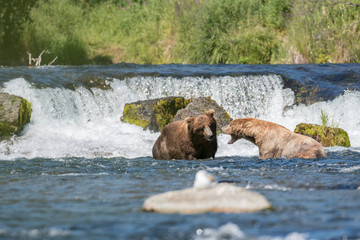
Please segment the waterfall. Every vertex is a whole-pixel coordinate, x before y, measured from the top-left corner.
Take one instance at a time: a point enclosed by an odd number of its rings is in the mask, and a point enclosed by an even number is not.
[[[320,123],[320,111],[324,110],[338,126],[348,131],[353,149],[358,150],[360,146],[360,118],[355,106],[360,106],[360,93],[356,91],[348,91],[329,102],[318,102],[309,106],[301,105],[293,106],[295,96],[293,91],[284,87],[283,80],[280,75],[272,74],[263,75],[217,76],[208,77],[198,76],[175,77],[171,76],[137,76],[120,79],[107,79],[112,89],[104,90],[96,88],[77,87],[73,90],[57,86],[49,87],[36,87],[24,78],[15,78],[4,83],[1,91],[21,96],[27,99],[32,103],[33,113],[31,121],[25,128],[21,135],[14,137],[9,141],[0,142],[0,159],[33,158],[52,158],[75,157],[93,158],[100,157],[116,157],[133,158],[151,156],[152,146],[159,134],[143,130],[139,127],[121,122],[122,111],[125,103],[168,96],[199,97],[205,97],[210,96],[229,113],[232,118],[253,117],[275,122],[293,130],[298,122]],[[230,156],[234,155],[249,156],[257,155],[257,147],[243,139],[232,145],[227,144],[229,136],[219,135],[219,147],[217,156]]]

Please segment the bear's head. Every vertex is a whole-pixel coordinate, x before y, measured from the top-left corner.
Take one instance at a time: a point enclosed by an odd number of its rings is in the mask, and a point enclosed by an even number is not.
[[[207,142],[216,141],[216,120],[214,119],[214,115],[215,111],[211,109],[212,110],[206,111],[204,115],[200,115],[196,117],[189,117],[185,119],[186,122],[188,126],[188,129],[190,136],[194,143],[198,144]]]
[[[253,127],[252,118],[247,118],[245,119],[236,119],[232,121],[227,125],[220,129],[222,133],[231,135],[231,139],[229,140],[228,144],[231,144],[240,139],[244,138],[250,141],[254,142],[252,131],[252,125]]]

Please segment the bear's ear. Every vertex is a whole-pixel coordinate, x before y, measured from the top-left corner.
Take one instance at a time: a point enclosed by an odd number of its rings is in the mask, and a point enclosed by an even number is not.
[[[243,124],[243,128],[249,128],[253,126],[253,123],[251,122],[246,122]]]
[[[211,117],[213,117],[215,112],[213,109],[211,109],[207,111],[206,110],[205,114]]]
[[[188,117],[183,120],[187,123],[187,127],[190,132],[191,130],[193,125],[194,119],[194,117]]]
[[[188,124],[190,124],[194,121],[194,117],[188,117],[183,120]]]

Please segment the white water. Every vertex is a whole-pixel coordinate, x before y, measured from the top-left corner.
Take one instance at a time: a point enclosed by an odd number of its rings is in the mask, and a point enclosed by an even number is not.
[[[237,225],[231,222],[221,226],[217,229],[209,228],[201,229],[197,229],[195,234],[194,237],[195,240],[215,240],[219,239],[242,240],[249,239],[266,240],[304,240],[308,239],[308,234],[303,234],[295,232],[287,234],[285,237],[267,237],[269,236],[255,237],[247,236]]]
[[[119,120],[125,103],[147,99],[157,98],[165,96],[181,96],[188,97],[210,96],[226,109],[233,118],[246,117],[254,117],[278,123],[292,130],[299,122],[320,123],[320,112],[322,108],[335,123],[349,133],[353,150],[360,150],[360,114],[356,111],[360,105],[360,92],[348,92],[332,101],[316,103],[310,106],[294,106],[284,113],[283,108],[292,106],[294,99],[294,93],[289,89],[284,89],[281,77],[274,75],[265,76],[215,77],[210,78],[190,77],[180,79],[171,77],[139,77],[129,78],[121,81],[116,79],[110,81],[113,90],[90,89],[80,88],[73,90],[58,88],[35,88],[23,78],[14,79],[4,84],[2,91],[21,96],[32,102],[33,112],[31,122],[26,127],[20,137],[15,137],[10,141],[0,142],[0,159],[32,158],[39,157],[47,158],[80,157],[90,158],[101,157],[116,157],[133,158],[151,156],[152,146],[159,134],[148,131],[144,131],[139,127],[124,123]],[[257,147],[244,139],[228,146],[229,136],[220,135],[217,156],[256,156],[258,152]],[[328,152],[336,148],[328,148]]]

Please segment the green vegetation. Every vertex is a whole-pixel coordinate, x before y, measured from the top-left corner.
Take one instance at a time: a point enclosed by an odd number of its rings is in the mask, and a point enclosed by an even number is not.
[[[121,121],[139,126],[145,129],[145,128],[149,126],[150,122],[150,120],[146,119],[145,118],[141,113],[141,111],[140,111],[142,108],[141,104],[131,103],[127,103],[129,104],[125,104],[123,112],[123,116],[121,117]]]
[[[11,123],[5,122],[1,122],[0,120],[0,140],[3,140],[7,138],[13,134],[17,132],[17,128],[13,125]]]
[[[159,129],[159,131],[168,124],[173,121],[174,117],[179,109],[183,109],[184,108],[189,104],[189,100],[188,100],[184,98],[177,97],[173,97],[169,99],[160,100],[154,105],[152,106],[154,111],[154,113],[156,120],[157,125]]]
[[[328,114],[323,111],[323,109],[321,109],[320,120],[321,118],[321,127],[324,128],[328,127],[328,124],[329,118]]]
[[[302,56],[306,60],[314,63],[337,62],[359,62],[359,58],[360,48],[359,44],[360,36],[360,0],[348,1],[321,0],[323,1],[306,1],[306,3],[299,1],[294,1],[293,7],[291,23],[288,28],[288,35],[289,41]]]
[[[121,117],[121,121],[136,125],[141,127],[146,130],[147,129],[151,130],[156,132],[159,131],[169,123],[172,122],[173,119],[178,110],[184,108],[188,105],[190,101],[182,97],[169,97],[165,98],[148,100],[132,103],[125,104],[123,112],[123,116]]]
[[[125,62],[152,64],[175,63],[234,63],[255,64],[288,63],[360,62],[360,0],[315,0],[311,1],[297,0],[121,0],[12,0],[0,0],[0,65],[27,65],[27,51],[36,57],[45,49],[52,53],[43,55],[43,63],[48,63],[58,55],[58,58],[54,64],[105,64]]]
[[[18,118],[19,123],[19,127],[18,132],[20,132],[26,124],[30,122],[32,113],[32,109],[31,104],[30,102],[23,98],[22,98],[20,103],[19,112],[19,120]]]

